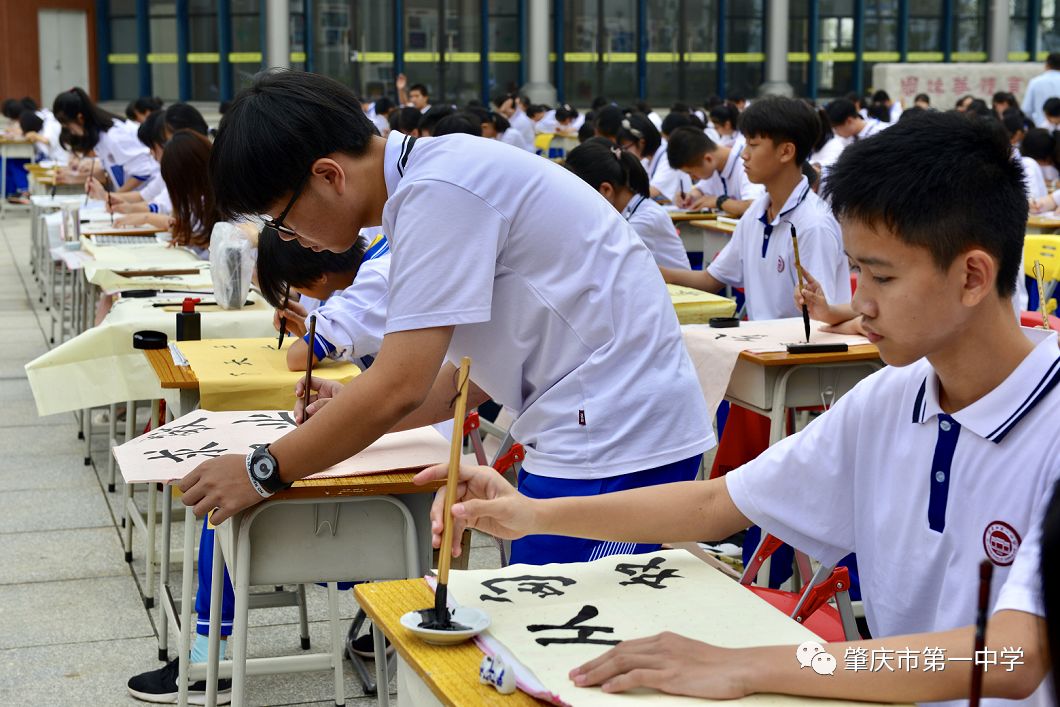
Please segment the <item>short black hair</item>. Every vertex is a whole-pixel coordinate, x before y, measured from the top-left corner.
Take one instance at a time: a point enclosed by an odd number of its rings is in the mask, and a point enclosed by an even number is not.
[[[556,122],[560,122],[577,118],[579,114],[577,110],[568,104],[565,103],[556,108],[555,115]]]
[[[992,104],[1005,103],[1012,107],[1018,104],[1015,97],[1012,93],[999,91],[994,93],[992,97]]]
[[[377,131],[373,123],[367,118],[350,90],[341,83],[319,74],[283,70],[263,73],[257,77],[253,85],[241,92],[221,121],[210,162],[211,182],[215,188],[218,208],[225,219],[240,215],[264,213],[275,201],[294,190],[306,177],[314,161],[335,152],[358,156],[364,153]]]
[[[872,102],[877,103],[885,103],[891,100],[889,94],[884,90],[880,89],[873,93],[871,98]]]
[[[997,114],[986,103],[983,99],[974,98],[968,105],[965,112],[982,117],[987,117],[994,116]]]
[[[729,93],[728,100],[735,104],[747,101],[744,95],[737,92]]]
[[[702,130],[692,126],[686,126],[675,129],[670,135],[667,148],[667,157],[672,168],[678,169],[697,166],[706,154],[715,152],[719,148]]]
[[[549,106],[545,104],[531,104],[526,110],[527,116],[532,118],[537,115],[543,114],[550,110]]]
[[[437,105],[431,107],[427,112],[422,114],[417,127],[421,135],[433,135],[435,127],[439,124],[442,119],[455,113],[454,109],[448,105]]]
[[[928,112],[934,109],[926,109],[920,106],[915,105],[903,110],[898,119],[898,122],[907,121],[922,113]]]
[[[1053,117],[1060,117],[1060,97],[1050,97],[1043,105],[1043,111],[1046,116]]]
[[[565,167],[595,189],[599,190],[600,185],[606,182],[617,188],[627,187],[636,194],[646,197],[650,194],[649,178],[643,166],[634,154],[620,149],[616,143],[603,137],[593,137],[583,142],[567,154],[564,163]]]
[[[919,102],[924,102],[930,104],[930,98],[928,94],[924,93],[919,93],[914,98],[914,103]]]
[[[429,91],[425,85],[421,83],[417,83],[408,87],[408,93],[415,91],[421,93],[425,97],[429,97]]]
[[[376,100],[374,104],[375,111],[379,115],[386,115],[396,107],[396,103],[388,97],[384,96]]]
[[[131,120],[135,120],[137,113],[142,114],[149,114],[154,112],[163,108],[164,104],[163,99],[156,97],[149,97],[143,96],[129,102],[126,107],[125,112],[127,119]]]
[[[157,147],[164,147],[166,143],[164,109],[150,113],[139,127],[137,131],[137,136],[140,142],[150,149]]]
[[[1060,52],[1053,52],[1048,54],[1046,60],[1046,65],[1049,69],[1056,70],[1060,70]]]
[[[593,98],[589,108],[593,111],[596,111],[605,106],[613,104],[607,97],[603,96],[597,96]]]
[[[768,138],[775,144],[790,142],[795,146],[795,163],[800,165],[807,159],[820,134],[820,126],[818,117],[813,109],[802,100],[780,96],[767,96],[754,101],[740,116],[740,128],[743,135],[748,138]]]
[[[1001,122],[1005,130],[1010,138],[1021,132],[1025,133],[1028,127],[1028,121],[1019,109],[1010,108],[1005,111],[1001,118]]]
[[[940,270],[946,270],[960,254],[972,248],[981,248],[998,260],[997,292],[1003,297],[1012,296],[1020,266],[1028,209],[1021,165],[1015,160],[1009,142],[996,121],[986,121],[955,113],[925,112],[895,125],[871,138],[849,145],[832,167],[823,191],[837,217],[888,228],[901,242],[928,249]],[[908,164],[922,164],[922,169],[908,170]]]
[[[23,133],[36,132],[40,132],[43,128],[43,120],[34,110],[23,110],[18,117],[18,122]]]
[[[297,241],[284,241],[271,227],[265,227],[259,235],[257,259],[256,264],[259,288],[263,296],[270,305],[278,309],[283,307],[287,287],[308,288],[323,276],[332,273],[351,273],[355,276],[367,247],[366,239],[359,237],[350,249],[341,253],[335,253],[327,250],[317,252],[299,245]]]
[[[1020,147],[1021,154],[1036,160],[1052,160],[1055,147],[1054,135],[1048,130],[1041,128],[1032,128],[1026,131]]]
[[[885,123],[891,122],[891,116],[890,111],[886,104],[881,102],[874,102],[866,109],[869,117]]]
[[[578,143],[583,143],[596,136],[595,128],[591,122],[584,122],[579,128],[577,134]]]
[[[20,115],[24,108],[22,104],[19,100],[13,98],[9,98],[4,100],[0,111],[4,116],[13,121],[18,120]]]
[[[824,107],[830,122],[833,127],[844,124],[849,119],[859,117],[858,109],[854,102],[845,98],[840,98],[832,101]]]
[[[677,128],[690,125],[690,121],[689,114],[680,112],[675,112],[671,111],[663,120],[660,130],[661,133],[668,136],[672,134]]]
[[[605,105],[595,112],[595,131],[602,136],[612,140],[616,139],[621,129],[625,116],[622,110],[616,106],[612,105]]]
[[[187,103],[174,103],[165,109],[165,125],[168,130],[173,133],[183,129],[193,130],[205,136],[209,135],[209,128],[202,114],[193,106]]]
[[[691,109],[688,104],[680,101],[676,101],[671,105],[670,110],[671,113],[691,113]]]
[[[738,129],[740,113],[739,109],[733,103],[721,103],[709,109],[709,116],[712,122],[716,124],[730,122],[732,129]]]
[[[417,129],[423,114],[417,109],[413,107],[404,107],[397,111],[396,123],[393,127],[400,132],[408,134]]]
[[[466,112],[454,113],[446,116],[437,122],[432,131],[432,135],[438,137],[446,135],[462,133],[471,135],[481,137],[481,123],[478,117],[472,113]]]

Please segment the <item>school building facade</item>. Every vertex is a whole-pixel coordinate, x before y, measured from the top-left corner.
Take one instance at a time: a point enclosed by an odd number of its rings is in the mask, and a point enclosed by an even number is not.
[[[0,67],[0,94],[51,97],[53,87],[85,83],[103,100],[126,100],[142,95],[207,102],[230,99],[264,67],[283,65],[328,74],[370,97],[393,93],[393,79],[398,72],[430,88],[432,99],[462,103],[531,85],[536,95],[585,106],[598,94],[626,103],[640,98],[662,107],[679,98],[702,102],[709,94],[754,96],[764,84],[787,84],[798,96],[827,97],[870,88],[872,66],[879,62],[935,62],[1038,61],[1060,48],[1059,0],[133,0],[23,0],[0,3]],[[79,73],[65,54],[84,54]]]

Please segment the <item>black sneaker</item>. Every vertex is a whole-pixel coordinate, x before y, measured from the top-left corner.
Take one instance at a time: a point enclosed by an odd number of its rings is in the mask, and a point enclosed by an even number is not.
[[[373,628],[370,628],[369,632],[360,636],[347,635],[346,646],[347,651],[351,656],[355,655],[369,660],[374,659],[375,655],[374,649]],[[384,638],[385,650],[387,655],[393,654],[394,649],[388,639]],[[351,626],[351,631],[353,630],[353,626]]]
[[[134,676],[127,682],[127,689],[134,698],[151,703],[176,704],[178,700],[178,691],[177,680],[179,672],[179,661],[174,659],[161,668]],[[189,704],[204,705],[206,701],[206,683],[204,679],[189,686]],[[217,705],[229,704],[231,700],[231,679],[218,679]]]

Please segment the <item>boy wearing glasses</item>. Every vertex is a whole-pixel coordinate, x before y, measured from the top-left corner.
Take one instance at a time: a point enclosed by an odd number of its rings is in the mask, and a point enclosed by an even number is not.
[[[361,228],[382,225],[392,252],[387,330],[375,363],[304,424],[266,449],[248,465],[241,456],[219,457],[201,465],[181,482],[185,500],[200,516],[212,510],[215,524],[295,481],[356,453],[390,430],[422,426],[452,417],[455,361],[466,354],[473,359],[472,407],[491,397],[517,412],[512,435],[528,449],[519,490],[537,498],[590,495],[695,478],[703,451],[715,445],[708,415],[667,291],[649,251],[619,214],[587,184],[554,163],[469,135],[419,139],[393,131],[387,139],[377,136],[349,89],[323,76],[296,72],[267,74],[236,100],[221,124],[210,167],[219,207],[228,214],[267,213],[281,236],[315,250],[346,251]],[[612,553],[653,550],[657,544],[608,543],[553,536],[532,536],[513,545],[512,562],[538,563],[590,560]],[[266,472],[253,484],[249,467]]]

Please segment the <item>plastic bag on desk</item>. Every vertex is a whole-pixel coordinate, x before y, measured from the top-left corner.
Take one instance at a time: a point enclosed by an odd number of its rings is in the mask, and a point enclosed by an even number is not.
[[[255,263],[255,247],[247,238],[247,234],[236,225],[225,222],[218,222],[213,229],[210,242],[210,253],[211,273],[216,301],[222,309],[241,309],[247,300]]]

